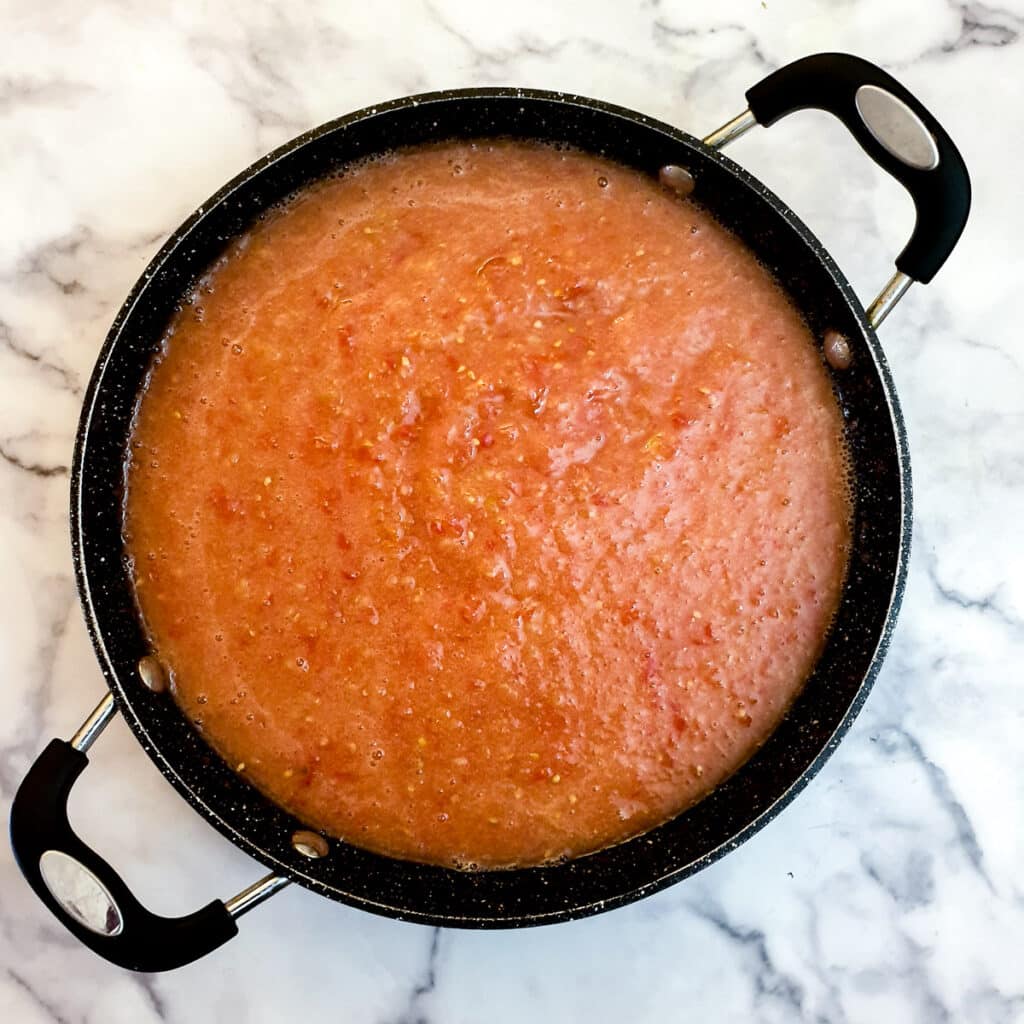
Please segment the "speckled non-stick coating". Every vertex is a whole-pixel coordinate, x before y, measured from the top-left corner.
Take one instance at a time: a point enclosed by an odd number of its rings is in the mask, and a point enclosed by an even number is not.
[[[204,204],[165,244],[120,310],[100,355],[84,403],[72,471],[72,542],[80,595],[100,662],[120,710],[155,764],[182,795],[223,834],[262,863],[327,897],[393,917],[448,926],[494,927],[533,925],[580,917],[636,900],[697,871],[744,841],[782,809],[829,757],[868,694],[887,644],[904,584],[911,512],[909,465],[901,417],[882,352],[848,283],[825,250],[787,207],[742,169],[690,136],[631,111],[574,96],[522,90],[469,90],[420,96],[359,112],[316,129],[256,163]],[[654,174],[665,164],[685,165],[696,176],[695,198],[743,239],[788,290],[818,338],[830,327],[849,337],[854,356],[850,368],[833,374],[845,422],[855,481],[854,543],[847,585],[825,651],[805,689],[780,727],[748,763],[709,797],[665,825],[613,848],[551,867],[470,873],[390,859],[331,839],[329,856],[311,861],[292,850],[288,837],[301,824],[232,772],[195,732],[169,696],[154,694],[140,684],[135,667],[148,648],[135,604],[121,536],[123,466],[133,410],[164,328],[194,280],[260,213],[304,184],[367,155],[426,141],[499,136],[565,142]]]

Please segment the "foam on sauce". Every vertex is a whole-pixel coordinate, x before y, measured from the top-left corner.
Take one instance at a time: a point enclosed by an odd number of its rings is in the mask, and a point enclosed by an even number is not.
[[[309,189],[260,222],[214,267],[172,325],[139,408],[127,476],[125,535],[141,609],[180,706],[222,756],[271,798],[314,827],[395,857],[487,867],[530,864],[595,850],[652,827],[699,799],[741,765],[774,728],[812,669],[838,602],[848,553],[850,509],[840,415],[818,350],[801,318],[751,253],[699,208],[639,173],[588,155],[519,142],[425,147],[366,164]]]

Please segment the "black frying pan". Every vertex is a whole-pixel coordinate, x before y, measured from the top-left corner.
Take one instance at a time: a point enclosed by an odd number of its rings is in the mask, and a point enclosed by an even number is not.
[[[333,899],[396,918],[445,926],[494,927],[534,925],[581,917],[639,899],[700,869],[744,841],[787,804],[828,758],[865,699],[883,656],[901,596],[908,552],[911,506],[908,456],[896,396],[874,329],[912,280],[929,282],[963,230],[970,202],[969,180],[961,156],[935,119],[889,75],[856,57],[834,54],[806,58],[773,74],[747,92],[749,110],[703,141],[636,113],[578,96],[510,89],[442,92],[400,100],[325,124],[262,159],[217,193],[172,235],[142,276],[114,321],[90,382],[78,433],[71,480],[73,556],[85,616],[110,692],[71,741],[52,740],[15,795],[10,834],[19,865],[38,896],[80,941],[116,964],[144,971],[171,969],[202,956],[237,933],[235,918],[292,880]],[[665,165],[679,165],[693,174],[696,199],[749,246],[789,292],[817,339],[834,330],[848,338],[853,361],[832,375],[843,413],[855,480],[853,544],[849,572],[835,622],[814,673],[782,724],[751,760],[707,798],[657,829],[608,849],[557,865],[498,871],[465,872],[384,857],[330,838],[314,836],[225,765],[187,721],[147,667],[148,644],[136,607],[121,534],[121,494],[133,411],[166,326],[195,280],[259,214],[308,183],[357,159],[403,146],[448,139],[497,136],[564,142],[654,175]],[[184,798],[229,839],[273,872],[227,903],[217,901],[184,918],[159,918],[141,906],[115,871],[72,832],[65,813],[69,790],[88,762],[86,751],[115,711],[120,711],[155,764]],[[918,212],[913,237],[896,262],[898,271],[866,314],[833,259],[786,205],[718,150],[743,131],[811,106],[837,115],[871,157],[908,189]]]

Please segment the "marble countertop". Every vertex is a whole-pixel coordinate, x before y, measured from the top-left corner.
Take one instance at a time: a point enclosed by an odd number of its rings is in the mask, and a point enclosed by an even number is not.
[[[9,1023],[342,1020],[370,1024],[612,1021],[1024,1022],[1024,552],[1024,353],[1019,325],[1024,199],[1015,157],[1024,154],[1024,1],[931,0],[647,2],[525,0],[499,8],[466,0],[213,4],[129,0],[0,3],[0,466],[0,792],[5,816],[18,781],[49,737],[70,735],[105,689],[77,607],[67,530],[68,470],[80,402],[95,357],[121,300],[169,232],[220,184],[273,146],[337,114],[403,94],[458,85],[515,84],[583,92],[644,111],[702,135],[743,109],[743,91],[775,66],[812,51],[846,49],[882,63],[932,107],[960,145],[975,181],[974,215],[958,250],[930,288],[914,287],[880,332],[904,403],[914,468],[916,517],[909,584],[891,651],[867,705],[837,753],[796,802],[748,843],[703,873],[633,906],[584,921],[521,932],[445,932],[372,917],[292,887],[243,920],[240,937],[202,962],[166,976],[135,976],[107,965],[73,941],[30,894],[4,844],[0,851],[0,1018]],[[175,915],[236,891],[263,873],[180,801],[118,720],[93,750],[94,767],[73,794],[72,819],[156,911]],[[738,141],[729,152],[790,202],[833,252],[866,302],[884,282],[912,224],[911,204],[825,115],[806,113]]]

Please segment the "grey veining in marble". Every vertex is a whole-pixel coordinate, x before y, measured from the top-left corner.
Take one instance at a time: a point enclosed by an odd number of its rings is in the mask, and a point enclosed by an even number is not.
[[[78,409],[95,355],[122,299],[169,231],[224,181],[267,150],[315,124],[361,106],[424,89],[495,83],[573,90],[630,106],[702,134],[742,110],[744,89],[775,66],[811,51],[846,49],[882,63],[930,105],[960,145],[975,180],[975,212],[960,247],[930,288],[914,288],[881,331],[905,409],[914,467],[917,515],[908,591],[891,653],[864,711],[830,763],[791,807],[746,845],[703,873],[640,904],[582,922],[516,933],[459,933],[404,925],[333,905],[293,886],[244,919],[239,937],[207,960],[167,976],[129,976],[81,949],[37,903],[0,846],[0,1019],[14,1023],[324,1020],[373,1024],[628,1021],[1024,1022],[1024,635],[1024,360],[1020,324],[1024,198],[1019,160],[1024,157],[1024,2],[744,0],[697,3],[530,0],[499,6],[466,0],[213,4],[134,0],[5,0],[0,6],[0,649],[0,795],[5,813],[18,781],[49,737],[70,734],[103,692],[75,598],[67,526],[68,469]],[[118,721],[93,749],[93,766],[73,796],[72,819],[156,911],[174,915],[239,890],[262,872],[206,826],[167,786]],[[866,301],[884,281],[913,221],[909,202],[826,116],[807,112],[740,140],[729,153],[789,201],[832,251]]]

